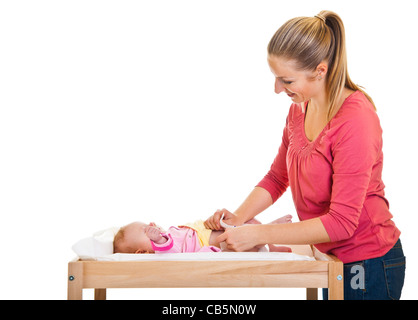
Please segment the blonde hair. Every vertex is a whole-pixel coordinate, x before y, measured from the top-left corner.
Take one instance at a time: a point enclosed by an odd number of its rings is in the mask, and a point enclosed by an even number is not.
[[[328,121],[332,116],[338,107],[337,103],[342,93],[344,88],[361,91],[374,106],[373,100],[357,85],[353,83],[348,74],[347,67],[347,58],[345,40],[345,31],[343,23],[341,19],[336,13],[329,11],[322,11],[314,17],[299,17],[291,19],[278,29],[268,44],[268,54],[296,61],[297,67],[301,70],[307,70],[314,71],[322,61],[328,61],[328,71],[326,79],[326,84],[329,107],[328,112]]]
[[[114,238],[113,247],[113,251],[114,253],[118,253],[122,251],[121,244],[124,240],[125,236],[125,228],[123,227],[119,229],[119,230],[116,234]]]

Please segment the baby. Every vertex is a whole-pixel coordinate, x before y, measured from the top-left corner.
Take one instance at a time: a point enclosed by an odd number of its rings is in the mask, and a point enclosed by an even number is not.
[[[215,231],[205,228],[203,220],[198,221],[176,227],[170,227],[167,232],[152,222],[148,224],[141,222],[133,222],[121,228],[115,236],[114,241],[114,253],[172,253],[195,252],[217,252],[221,251],[221,244],[215,240],[224,231]],[[281,246],[269,245],[269,252],[291,252],[290,248]],[[287,215],[271,223],[284,223],[291,222],[291,216]],[[258,220],[252,219],[246,224],[261,224]],[[261,249],[257,247],[249,251],[258,251]]]

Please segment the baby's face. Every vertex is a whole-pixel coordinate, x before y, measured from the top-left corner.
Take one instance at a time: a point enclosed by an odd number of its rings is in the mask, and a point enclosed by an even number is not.
[[[136,252],[134,253],[154,253],[154,250],[152,248],[150,239],[146,235],[144,230],[147,226],[151,225],[156,226],[152,222],[151,224],[147,224],[140,222],[133,222],[125,227],[125,234],[124,245],[126,242],[126,246],[130,248],[135,248]]]

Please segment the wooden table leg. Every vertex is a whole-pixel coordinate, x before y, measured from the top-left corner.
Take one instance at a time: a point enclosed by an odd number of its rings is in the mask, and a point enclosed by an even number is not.
[[[70,300],[82,300],[82,296],[83,274],[83,267],[82,263],[74,262],[70,262],[68,265],[68,280],[67,278],[68,284],[67,299]]]
[[[98,288],[94,289],[94,299],[97,300],[106,300],[106,288]]]
[[[307,293],[306,299],[309,300],[318,300],[318,293],[317,288],[308,288],[306,289]]]
[[[328,294],[328,299],[331,300],[343,300],[344,298],[344,290],[343,267],[343,263],[339,261],[340,262],[331,262],[329,263],[329,267],[328,276],[329,274],[328,283],[329,287]]]

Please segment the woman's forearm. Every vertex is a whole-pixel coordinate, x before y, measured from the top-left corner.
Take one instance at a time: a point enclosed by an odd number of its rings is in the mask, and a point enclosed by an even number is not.
[[[269,192],[263,188],[259,187],[255,187],[238,209],[234,212],[238,217],[241,222],[244,223],[250,220],[273,204],[273,201]]]
[[[260,243],[258,244],[286,244],[290,245],[307,244],[313,244],[330,242],[329,236],[322,222],[319,218],[312,219],[294,223],[261,225],[257,226],[259,228],[258,236]]]

